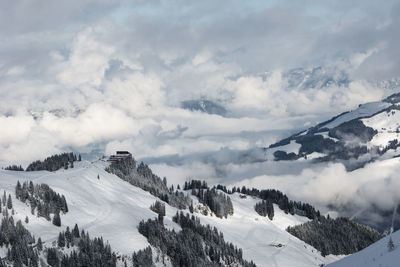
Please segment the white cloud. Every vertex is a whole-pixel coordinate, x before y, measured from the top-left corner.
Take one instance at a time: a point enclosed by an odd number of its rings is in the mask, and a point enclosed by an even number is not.
[[[202,64],[206,62],[212,58],[212,53],[209,52],[209,51],[205,51],[198,54],[193,58],[192,63],[192,64],[196,66],[200,64]]]
[[[150,165],[151,169],[158,175],[162,177],[167,177],[169,183],[176,185],[180,184],[181,188],[185,181],[192,179],[196,179],[203,180],[209,177],[214,177],[218,175],[215,172],[215,168],[209,165],[203,163],[197,162],[193,162],[192,164],[178,167],[165,164],[154,164]]]
[[[101,85],[105,71],[108,66],[108,61],[116,49],[95,39],[95,33],[100,30],[90,27],[76,35],[72,43],[70,52],[65,61],[61,61],[59,66],[54,66],[57,70],[57,75],[59,82],[67,87],[77,88],[87,86],[97,87]]]
[[[104,100],[116,106],[129,113],[133,117],[149,117],[153,114],[156,114],[163,109],[166,101],[164,92],[161,88],[163,84],[156,75],[150,74],[146,75],[139,72],[134,72],[126,77],[116,78],[110,81],[105,82],[104,87],[104,93],[102,97]]]
[[[117,139],[129,135],[134,135],[138,133],[140,126],[137,122],[118,109],[104,103],[94,103],[87,108],[84,112],[75,117],[60,118],[47,112],[44,114],[43,118],[40,122],[40,125],[44,131],[46,131],[60,141],[60,146],[84,146],[89,144],[106,140],[113,138]]]
[[[0,145],[5,146],[12,143],[18,143],[23,142],[28,139],[31,131],[35,124],[35,123],[32,117],[26,114],[19,114],[16,116],[12,116],[8,117],[4,116],[0,116]]]
[[[310,166],[295,174],[277,175],[263,175],[244,180],[236,183],[236,185],[243,185],[260,188],[272,188],[279,189],[288,194],[291,198],[308,202],[325,209],[329,206],[333,206],[343,211],[356,213],[369,208],[377,207],[383,210],[392,210],[400,200],[400,191],[398,173],[400,171],[399,162],[399,158],[382,161],[369,164],[364,168],[356,170],[352,172],[347,172],[342,164],[333,164],[317,166]]]

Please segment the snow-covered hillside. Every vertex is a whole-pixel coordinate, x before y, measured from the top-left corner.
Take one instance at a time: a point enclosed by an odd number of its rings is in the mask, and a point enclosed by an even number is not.
[[[385,158],[394,156],[397,149],[400,129],[400,94],[394,94],[381,101],[368,103],[359,105],[359,107],[351,111],[343,113],[327,121],[323,122],[300,133],[291,136],[271,145],[266,151],[266,158],[278,160],[291,160],[302,159],[318,161],[341,161],[350,169],[362,167],[365,163],[378,158],[385,154]],[[292,147],[296,147],[295,151]]]
[[[73,227],[75,223],[95,236],[100,235],[110,242],[114,250],[123,253],[129,253],[135,250],[143,248],[148,245],[146,239],[136,231],[136,226],[143,219],[155,217],[155,213],[148,209],[155,199],[152,195],[138,188],[131,186],[114,176],[104,171],[104,162],[92,163],[84,161],[76,164],[76,168],[65,170],[60,170],[56,172],[40,171],[28,172],[0,171],[0,188],[15,196],[15,187],[17,180],[24,181],[32,181],[36,183],[45,183],[58,193],[65,195],[69,208],[69,212],[61,216],[62,228],[68,226]],[[15,218],[23,221],[27,215],[30,221],[26,226],[30,231],[47,243],[55,241],[61,229],[54,226],[44,218],[31,215],[30,207],[13,197],[13,202],[16,213]],[[98,174],[101,179],[96,179]]]
[[[288,226],[296,225],[301,223],[308,222],[307,218],[296,215],[285,214],[278,206],[274,204],[275,215],[272,221],[265,217],[258,215],[254,209],[254,205],[261,199],[251,197],[241,198],[239,193],[234,193],[231,197],[234,208],[234,215],[225,219],[197,214],[200,218],[202,222],[215,226],[223,232],[225,239],[235,244],[243,249],[244,258],[253,260],[258,266],[318,266],[322,263],[330,262],[340,258],[335,256],[322,257],[318,251],[285,231]]]
[[[352,255],[346,257],[338,261],[328,265],[327,267],[377,267],[375,266],[384,267],[395,267],[399,266],[400,260],[400,231],[396,231],[391,236],[394,247],[392,251],[389,250],[388,245],[390,235],[382,239],[368,247]]]
[[[371,116],[376,113],[390,106],[390,104],[386,102],[370,102],[372,103],[368,103],[361,105],[356,109],[349,112],[343,114],[339,116],[330,122],[326,123],[327,124],[322,124],[322,127],[330,129],[336,127],[345,122],[362,117],[366,117]]]
[[[395,109],[388,111],[379,113],[374,116],[361,120],[365,125],[372,128],[378,132],[372,139],[369,146],[377,146],[383,148],[388,145],[390,141],[397,140],[400,138],[400,111]]]
[[[16,213],[14,217],[23,221],[27,215],[30,223],[23,223],[34,235],[41,238],[47,246],[57,239],[59,232],[68,226],[72,227],[76,223],[83,229],[93,236],[101,236],[111,244],[113,250],[120,254],[130,255],[134,251],[144,248],[149,245],[145,237],[138,233],[137,226],[142,219],[155,218],[156,214],[149,209],[150,205],[154,203],[156,198],[143,190],[131,185],[112,174],[107,173],[104,169],[108,163],[101,161],[91,162],[84,161],[75,163],[75,168],[53,172],[42,171],[24,172],[0,170],[0,190],[5,190],[13,196],[13,202]],[[234,208],[234,215],[222,220],[215,216],[194,214],[200,218],[201,223],[216,226],[224,235],[225,239],[243,249],[243,257],[247,260],[252,260],[259,266],[277,266],[281,267],[290,266],[318,266],[323,263],[331,262],[340,258],[336,256],[322,257],[318,251],[286,232],[284,228],[306,222],[307,218],[295,215],[286,214],[275,205],[275,215],[272,221],[257,214],[254,210],[255,203],[260,200],[249,196],[244,198],[235,193],[231,197]],[[31,215],[30,207],[15,198],[15,186],[18,181],[32,181],[37,184],[45,183],[58,193],[65,195],[69,208],[68,213],[61,215],[61,227],[56,227],[44,218]],[[166,204],[166,216],[163,223],[179,232],[180,227],[171,220],[177,209]]]

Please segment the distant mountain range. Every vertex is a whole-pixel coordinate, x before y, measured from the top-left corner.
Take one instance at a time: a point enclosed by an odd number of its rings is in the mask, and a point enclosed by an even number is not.
[[[309,88],[322,88],[334,85],[347,87],[351,81],[351,80],[346,72],[342,70],[331,69],[320,67],[316,67],[312,68],[298,68],[292,69],[288,71],[283,74],[283,78],[287,80],[289,87],[294,87],[306,89]]]

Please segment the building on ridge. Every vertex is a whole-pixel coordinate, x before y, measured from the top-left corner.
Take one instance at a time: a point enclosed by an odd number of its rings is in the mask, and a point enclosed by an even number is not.
[[[115,155],[111,155],[107,161],[112,162],[118,162],[126,158],[132,158],[132,154],[130,152],[126,151],[116,151],[116,153]]]

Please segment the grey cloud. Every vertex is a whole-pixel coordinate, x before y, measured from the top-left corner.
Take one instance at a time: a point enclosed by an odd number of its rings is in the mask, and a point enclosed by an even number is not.
[[[115,8],[120,1],[106,0],[95,1],[93,0],[50,2],[42,0],[21,0],[17,1],[2,1],[0,4],[0,33],[4,38],[4,35],[11,36],[15,34],[22,34],[32,32],[60,31],[67,30],[70,26],[82,27],[84,24],[99,20],[103,16],[109,15],[112,9]]]

